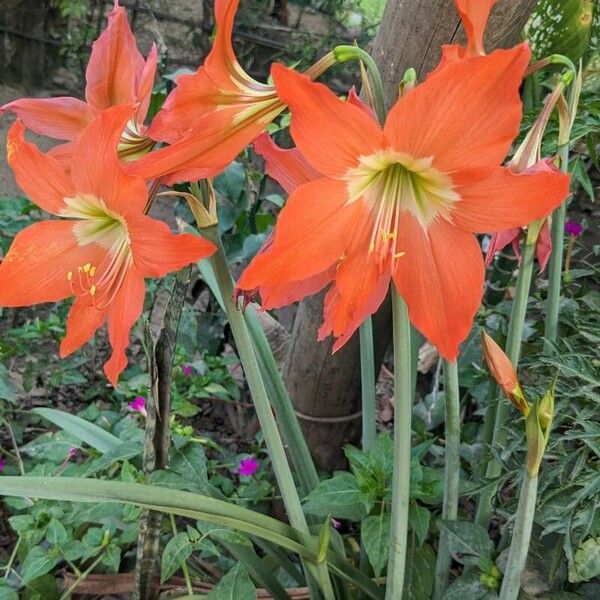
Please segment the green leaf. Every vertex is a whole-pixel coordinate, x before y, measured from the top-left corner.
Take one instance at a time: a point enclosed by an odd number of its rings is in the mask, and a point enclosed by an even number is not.
[[[106,547],[101,563],[107,567],[111,572],[117,573],[119,570],[121,559],[121,551],[120,547],[112,543]]]
[[[68,534],[65,528],[61,522],[54,518],[48,523],[46,530],[46,538],[51,545],[58,546],[62,546],[68,539]]]
[[[393,471],[393,442],[390,433],[386,431],[377,435],[369,451],[369,454],[375,462],[375,463],[385,476],[386,481],[391,479]]]
[[[409,526],[415,534],[420,546],[426,540],[430,524],[431,514],[428,509],[419,505],[412,500],[409,507]]]
[[[40,415],[54,424],[75,436],[83,442],[103,453],[107,452],[122,443],[117,437],[94,424],[79,417],[56,409],[48,408],[36,408],[31,411]]]
[[[4,365],[0,364],[0,399],[13,403],[16,401],[16,393],[12,382],[9,377],[8,371]]]
[[[332,478],[322,481],[307,497],[304,506],[305,512],[325,518],[329,513],[332,517],[359,521],[368,514],[364,504],[364,496],[358,486],[356,479],[352,474],[343,472],[335,474]]]
[[[19,600],[17,592],[9,586],[9,584],[4,580],[0,578],[0,600]]]
[[[28,553],[22,565],[21,582],[24,585],[45,574],[50,572],[55,567],[58,562],[58,558],[49,556],[42,547],[36,546]]]
[[[581,544],[576,551],[573,558],[573,562],[570,562],[568,578],[571,583],[586,581],[600,575],[600,538],[590,538]]]
[[[228,572],[219,582],[217,586],[207,595],[207,600],[257,600],[257,593],[245,568],[239,562],[235,567]]]
[[[224,542],[234,544],[252,547],[252,543],[248,537],[240,533],[218,525],[206,522],[198,521],[197,526],[198,530],[204,534]]]
[[[406,574],[403,598],[406,600],[429,600],[433,590],[435,567],[435,555],[432,549],[428,544],[424,544],[417,548],[413,544],[409,544],[407,555]]]
[[[493,545],[486,531],[481,525],[472,522],[464,521],[439,520],[438,525],[439,529],[447,533],[449,551],[459,562],[463,562],[462,556],[470,556],[480,558],[489,556],[493,548]]]
[[[442,600],[481,600],[487,595],[490,590],[480,581],[481,573],[478,568],[465,570],[462,575],[455,580],[446,590]]]
[[[326,558],[329,545],[330,542],[331,520],[330,516],[328,515],[320,529],[318,539],[317,559],[317,563],[323,563]]]
[[[349,445],[344,448],[344,453],[350,464],[350,468],[355,477],[359,487],[364,492],[368,492],[377,493],[379,482],[383,487],[382,474],[378,469],[375,461],[371,456],[352,446]]]
[[[188,481],[193,482],[199,491],[205,491],[210,489],[208,478],[206,459],[204,451],[199,444],[189,444],[182,449],[173,448],[172,452],[171,467],[172,471],[186,478]]]
[[[370,516],[363,520],[361,526],[361,540],[370,562],[376,577],[378,578],[387,564],[388,559],[390,532],[390,516],[388,512],[383,514]]]
[[[181,568],[181,564],[187,560],[194,550],[194,546],[190,541],[188,534],[185,532],[180,532],[170,539],[163,551],[161,566],[161,583],[167,581],[177,570]]]
[[[143,451],[143,445],[138,442],[120,442],[119,445],[107,451],[100,457],[87,463],[81,470],[79,474],[83,477],[88,477],[108,468],[117,462],[126,460],[138,456]]]

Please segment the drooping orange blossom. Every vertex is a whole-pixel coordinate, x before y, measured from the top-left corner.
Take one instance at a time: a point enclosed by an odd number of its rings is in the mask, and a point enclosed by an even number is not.
[[[152,138],[172,144],[151,153],[128,165],[129,172],[146,179],[162,178],[167,184],[179,181],[192,181],[218,174],[284,110],[285,106],[277,95],[274,86],[258,82],[244,71],[236,58],[232,44],[233,27],[239,0],[215,0],[216,33],[212,49],[196,73],[180,75],[176,81],[176,87],[170,94],[150,126],[148,133]],[[314,64],[307,72],[313,79],[335,61],[329,56]]]
[[[13,307],[58,301],[74,295],[75,300],[69,314],[66,335],[60,346],[60,357],[70,354],[90,339],[98,328],[106,322],[113,353],[103,369],[114,386],[127,363],[125,352],[130,330],[143,310],[144,277],[161,277],[211,254],[215,248],[210,242],[189,234],[174,235],[164,223],[143,214],[148,195],[144,181],[126,174],[122,169],[117,153],[117,144],[123,129],[135,110],[135,106],[120,106],[105,110],[85,128],[73,146],[74,163],[69,175],[55,159],[24,139],[24,125],[18,119],[8,132],[7,157],[19,186],[41,209],[62,218],[35,223],[18,233],[0,266],[0,306]]]
[[[391,279],[408,306],[411,321],[449,361],[457,358],[459,343],[466,338],[481,300],[485,267],[475,232],[492,232],[528,224],[550,213],[568,194],[569,176],[560,173],[536,171],[519,174],[501,164],[519,128],[521,113],[519,87],[531,53],[526,44],[507,50],[498,50],[489,55],[466,58],[446,64],[394,104],[383,128],[361,110],[340,100],[324,86],[279,65],[273,65],[272,73],[278,93],[292,113],[290,132],[300,152],[323,177],[298,187],[291,195],[279,217],[270,249],[256,256],[238,282],[239,289],[250,290],[263,286],[303,280],[335,266],[335,284],[325,300],[325,322],[322,331],[347,340],[349,329],[379,308]]]
[[[157,50],[153,44],[146,61],[139,51],[128,21],[126,10],[115,0],[113,9],[108,16],[108,26],[93,44],[86,72],[85,102],[73,97],[45,98],[41,99],[25,98],[9,102],[0,108],[0,113],[11,111],[30,129],[39,134],[68,142],[57,146],[49,151],[66,168],[70,167],[73,150],[73,143],[93,119],[104,110],[113,106],[138,104],[137,109],[125,127],[119,140],[119,149],[121,158],[129,160],[149,150],[155,143],[147,134],[144,122],[150,102],[157,63]]]

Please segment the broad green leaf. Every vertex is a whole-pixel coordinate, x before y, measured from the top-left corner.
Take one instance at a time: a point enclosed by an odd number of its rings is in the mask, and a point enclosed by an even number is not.
[[[0,585],[0,600],[19,600],[17,592],[13,589],[4,585]]]
[[[445,531],[448,537],[448,544],[451,554],[460,562],[462,562],[461,557],[465,555],[479,558],[489,556],[493,548],[493,545],[486,531],[481,525],[472,522],[464,521],[439,520],[438,525],[439,529]]]
[[[106,469],[113,465],[114,463],[130,459],[142,453],[143,447],[139,442],[121,442],[119,439],[119,445],[114,447],[107,451],[100,457],[87,463],[83,468],[79,474],[83,477],[88,477]]]
[[[432,549],[427,543],[417,548],[413,544],[409,544],[407,555],[406,574],[403,598],[406,600],[429,600],[433,590],[435,567],[435,555]]]
[[[105,548],[103,557],[101,563],[107,567],[112,572],[116,574],[119,570],[121,559],[121,551],[120,547],[113,543],[111,543]]]
[[[248,537],[240,533],[218,525],[206,522],[198,521],[197,526],[198,530],[204,534],[224,542],[252,547],[252,543]]]
[[[173,448],[172,452],[171,465],[171,470],[185,478],[189,481],[194,483],[199,491],[205,491],[210,488],[207,470],[206,457],[201,446],[197,444],[188,444],[182,449]]]
[[[440,425],[444,420],[445,400],[445,396],[443,392],[432,394],[427,394],[422,402],[415,404],[413,408],[413,415],[422,421],[427,431],[431,431]]]
[[[332,478],[322,481],[307,497],[304,506],[305,512],[325,518],[329,513],[332,517],[359,521],[366,516],[367,512],[364,503],[364,496],[358,486],[356,479],[352,474],[343,472],[335,474]]]
[[[344,453],[349,462],[351,470],[355,477],[359,487],[363,492],[372,493],[377,493],[378,487],[383,486],[382,476],[382,472],[378,470],[376,462],[371,456],[352,446],[349,445],[344,448]]]
[[[449,586],[444,593],[443,600],[480,600],[484,598],[490,590],[480,582],[481,573],[479,569],[468,569]]]
[[[217,586],[207,595],[207,600],[257,600],[257,593],[245,568],[239,562],[235,567],[228,572],[219,582]]]
[[[0,363],[0,400],[4,400],[13,403],[16,401],[16,393],[13,385],[9,377],[8,371],[4,365]]]
[[[161,583],[167,581],[177,570],[181,568],[181,564],[184,563],[194,550],[194,546],[190,541],[188,534],[185,532],[180,532],[170,539],[164,549],[161,564]]]
[[[21,581],[23,585],[24,585],[49,572],[55,567],[58,562],[57,557],[49,556],[43,548],[38,545],[30,550],[22,564]]]
[[[409,507],[409,526],[415,534],[420,546],[426,540],[430,524],[431,514],[428,509],[419,505],[412,500]]]
[[[65,528],[61,522],[53,517],[48,524],[46,530],[46,538],[51,545],[56,546],[62,546],[68,539],[68,534]]]
[[[384,474],[387,480],[391,480],[393,469],[393,442],[389,432],[385,431],[378,434],[369,451],[369,454]]]
[[[107,452],[122,443],[117,437],[94,424],[77,416],[56,409],[48,408],[36,408],[31,411],[38,414],[54,424],[75,436],[83,442],[103,453]]]
[[[388,512],[383,514],[370,516],[363,520],[361,524],[361,540],[370,562],[376,577],[379,577],[387,564],[388,559],[390,532],[390,516]]]
[[[600,538],[590,538],[578,547],[574,555],[574,560],[570,564],[568,577],[570,582],[574,583],[582,581],[587,581],[600,575]]]

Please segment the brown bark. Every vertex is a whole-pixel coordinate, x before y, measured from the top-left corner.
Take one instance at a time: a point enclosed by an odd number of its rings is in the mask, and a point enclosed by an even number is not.
[[[316,332],[322,321],[322,295],[303,300],[300,304],[294,326],[284,377],[318,468],[330,472],[343,464],[342,446],[347,442],[357,443],[360,432],[360,361],[358,335],[354,337],[341,351],[331,355],[331,340],[316,344]],[[387,103],[392,104],[398,94],[398,84],[407,68],[414,66],[421,80],[438,62],[441,44],[463,41],[464,37],[452,0],[389,0],[377,35],[374,41],[372,53],[381,71]],[[486,45],[487,50],[516,43],[524,24],[537,0],[503,0],[496,5],[487,28]],[[391,338],[391,316],[388,302],[376,314],[374,322],[376,373]]]

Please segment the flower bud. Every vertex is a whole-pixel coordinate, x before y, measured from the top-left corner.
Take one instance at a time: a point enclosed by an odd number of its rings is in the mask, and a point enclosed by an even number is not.
[[[527,458],[527,468],[530,476],[537,475],[548,441],[554,414],[554,390],[556,379],[555,379],[546,393],[526,418]]]

